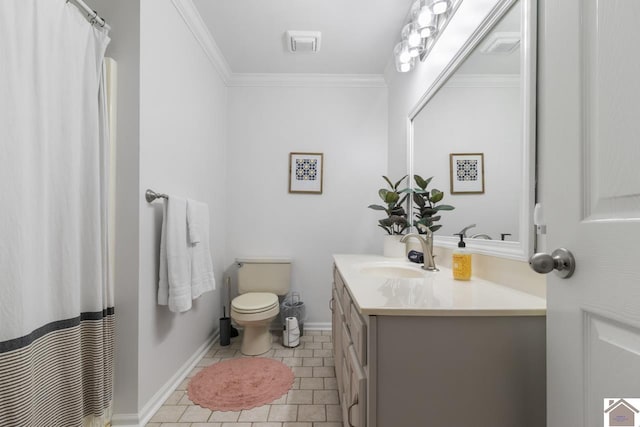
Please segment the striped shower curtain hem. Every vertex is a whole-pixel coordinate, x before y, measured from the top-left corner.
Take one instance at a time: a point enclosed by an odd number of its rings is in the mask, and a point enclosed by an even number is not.
[[[37,329],[28,335],[0,343],[0,372],[4,373],[0,378],[0,427],[98,426],[110,418],[112,396],[114,324],[114,308],[109,308],[99,312],[84,313],[74,318],[53,322]]]

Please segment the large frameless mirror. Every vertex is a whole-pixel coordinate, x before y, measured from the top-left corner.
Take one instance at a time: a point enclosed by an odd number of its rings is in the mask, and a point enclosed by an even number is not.
[[[536,5],[534,0],[518,0],[502,15],[478,30],[465,48],[466,52],[455,59],[458,63],[451,67],[422,98],[409,115],[409,173],[412,187],[416,187],[415,174],[425,179],[433,177],[427,188],[441,190],[444,196],[436,205],[451,205],[456,209],[438,211],[434,241],[437,246],[454,247],[458,239],[455,233],[463,233],[474,252],[525,260],[532,253],[534,237],[532,219],[535,182],[535,98]],[[419,206],[412,202],[411,215],[414,220]]]

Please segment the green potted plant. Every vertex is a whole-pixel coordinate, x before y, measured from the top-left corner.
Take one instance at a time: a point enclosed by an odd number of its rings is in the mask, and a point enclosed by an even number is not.
[[[412,193],[414,205],[414,218],[413,225],[420,234],[425,234],[428,228],[432,233],[440,229],[443,225],[435,223],[441,219],[441,211],[450,211],[455,209],[453,205],[437,204],[442,201],[444,197],[444,193],[434,188],[429,191],[428,187],[433,177],[425,179],[418,175],[414,175],[414,181],[418,187],[407,190]]]
[[[388,188],[381,188],[378,192],[379,197],[383,201],[384,205],[378,204],[370,204],[368,208],[379,211],[384,211],[388,217],[378,220],[378,226],[383,229],[386,233],[384,245],[384,255],[394,257],[405,257],[405,247],[404,243],[400,243],[401,236],[410,225],[404,205],[409,195],[406,189],[399,190],[400,185],[408,177],[405,174],[401,179],[394,183],[386,176],[382,176],[388,185]]]

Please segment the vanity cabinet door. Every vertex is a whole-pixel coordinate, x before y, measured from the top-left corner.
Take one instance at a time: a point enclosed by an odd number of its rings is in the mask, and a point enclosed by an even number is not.
[[[335,266],[334,267],[334,285],[336,289],[339,298],[342,300],[345,285],[343,280],[340,274]]]
[[[332,296],[333,296],[331,305],[332,313],[332,334],[334,350],[333,351],[335,363],[335,368],[339,394],[343,395],[342,366],[341,361],[343,357],[342,341],[343,313],[341,306],[340,300],[338,297],[336,288],[334,287],[332,291]]]
[[[348,405],[346,409],[347,415],[345,422],[345,427],[362,427],[366,426],[366,399],[367,389],[366,391],[367,382],[366,373],[360,364],[354,347],[350,346],[347,353],[348,359],[347,367],[348,366],[350,378],[349,385],[350,389],[348,395]]]
[[[332,329],[335,363],[335,368],[344,427],[366,427],[366,392],[367,381],[366,374],[363,368],[367,360],[367,326],[355,307],[338,271],[334,269],[334,285],[332,291]]]
[[[342,348],[342,353],[346,356],[348,348],[352,343],[351,337],[347,326],[346,322],[343,322],[341,326],[342,326],[342,332],[341,330],[342,336],[342,340],[341,344]]]
[[[346,288],[343,293],[342,304],[342,305],[344,312],[344,316],[345,322],[348,322],[351,312],[352,301],[349,293]]]
[[[340,400],[342,412],[343,424],[344,427],[348,427],[349,411],[350,404],[351,388],[351,374],[347,356],[347,352],[345,350],[340,364],[342,365],[342,381],[344,389]]]
[[[367,342],[366,325],[356,308],[352,306],[350,311],[350,315],[348,320],[349,324],[349,329],[354,348],[359,360],[360,365],[365,366],[367,362]]]
[[[342,306],[344,311],[345,321],[348,321],[351,309],[352,302],[350,294],[347,290],[343,280],[337,269],[334,272],[334,279],[336,287],[338,290],[338,296],[341,297]]]
[[[350,308],[351,302],[351,298],[346,288],[344,281],[336,267],[334,270],[334,281],[337,292],[337,296],[342,304],[343,311],[345,316],[345,320],[348,319]]]

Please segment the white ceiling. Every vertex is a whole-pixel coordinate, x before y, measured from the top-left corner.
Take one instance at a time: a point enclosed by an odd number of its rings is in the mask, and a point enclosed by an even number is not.
[[[399,40],[401,28],[407,16],[412,0],[193,0],[215,40],[234,73],[309,73],[332,74],[382,74],[386,65],[392,57],[392,49]],[[309,30],[322,32],[321,50],[317,53],[289,53],[286,48],[284,35],[287,30]]]

